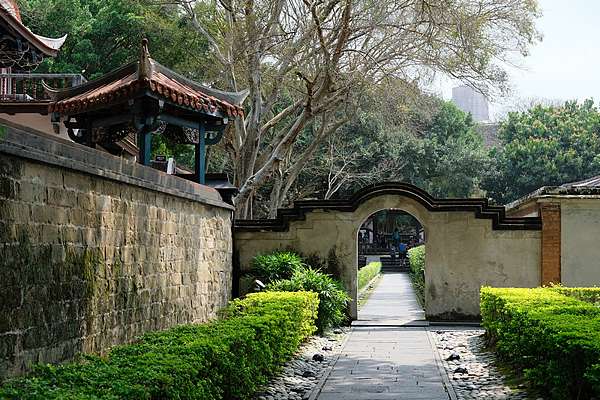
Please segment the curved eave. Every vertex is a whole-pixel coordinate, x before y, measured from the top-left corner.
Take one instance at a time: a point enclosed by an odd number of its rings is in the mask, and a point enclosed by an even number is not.
[[[245,90],[238,92],[229,92],[209,87],[198,83],[164,66],[155,60],[151,58],[150,60],[156,71],[161,73],[186,85],[193,89],[206,94],[206,95],[214,97],[219,100],[229,103],[234,106],[240,106],[249,94],[249,90]]]
[[[52,101],[58,101],[85,93],[136,72],[137,70],[137,62],[131,62],[108,73],[99,78],[89,81],[77,86],[73,87],[58,89],[52,88],[44,82],[42,82],[44,89]]]
[[[0,16],[5,22],[9,26],[13,29],[20,35],[28,41],[44,55],[53,57],[57,56],[59,50],[65,42],[67,35],[57,39],[49,38],[35,34],[25,26],[14,16],[5,10],[0,8]]]

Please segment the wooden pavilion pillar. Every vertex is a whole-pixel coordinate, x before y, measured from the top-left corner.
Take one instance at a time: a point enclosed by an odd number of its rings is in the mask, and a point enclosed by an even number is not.
[[[205,184],[205,178],[206,168],[205,164],[206,160],[206,143],[205,139],[206,129],[205,122],[201,121],[199,124],[199,138],[198,142],[195,146],[195,171],[197,179],[199,184]]]
[[[152,139],[152,131],[145,126],[138,130],[138,138],[139,158],[138,162],[143,165],[150,166],[151,147]]]

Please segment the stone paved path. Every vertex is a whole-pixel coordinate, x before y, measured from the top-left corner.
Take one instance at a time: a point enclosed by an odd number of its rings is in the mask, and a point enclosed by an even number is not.
[[[317,398],[319,400],[444,400],[449,399],[435,356],[434,350],[424,323],[424,315],[418,304],[407,274],[399,273],[389,273],[384,275],[362,309],[338,360],[324,384]]]

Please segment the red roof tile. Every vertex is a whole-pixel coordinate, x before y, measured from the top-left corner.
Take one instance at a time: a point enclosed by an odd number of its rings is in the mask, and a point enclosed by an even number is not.
[[[140,61],[130,64],[108,74],[96,81],[92,81],[78,87],[60,91],[45,87],[54,101],[49,106],[49,111],[64,114],[74,114],[81,113],[89,109],[128,99],[144,91],[149,91],[158,97],[181,106],[208,113],[219,112],[230,117],[243,116],[244,110],[239,104],[245,98],[246,92],[234,93],[221,92],[198,84],[168,69],[149,57],[145,47]],[[234,99],[234,105],[228,99]]]

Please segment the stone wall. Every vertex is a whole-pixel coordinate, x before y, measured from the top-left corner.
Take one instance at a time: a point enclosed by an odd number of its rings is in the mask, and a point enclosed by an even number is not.
[[[76,144],[11,129],[0,140],[0,376],[20,374],[34,363],[58,362],[72,358],[78,352],[102,353],[114,345],[131,341],[137,336],[147,331],[164,329],[178,324],[208,321],[230,299],[232,266],[231,207],[223,202],[216,191]]]

